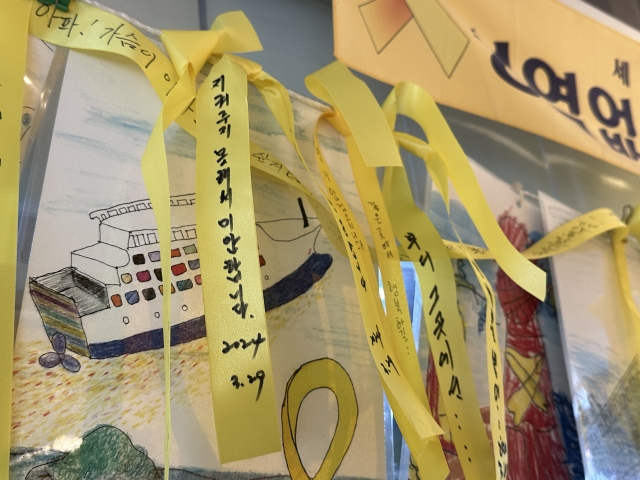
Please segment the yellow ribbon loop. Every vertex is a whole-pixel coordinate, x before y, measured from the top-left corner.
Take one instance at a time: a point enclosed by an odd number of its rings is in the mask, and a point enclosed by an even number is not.
[[[299,411],[302,403],[308,394],[317,389],[326,388],[332,391],[336,398],[338,410],[338,419],[334,434],[324,459],[314,479],[319,480],[329,480],[333,478],[348,450],[354,434],[357,422],[358,410],[357,400],[351,379],[345,369],[335,360],[328,358],[324,358],[305,363],[292,375],[287,384],[282,409],[282,438],[286,463],[292,480],[309,480],[310,478],[301,461],[296,440],[296,430]]]
[[[416,85],[407,83],[399,83],[384,102],[383,109],[389,123],[393,128],[397,114],[402,114],[416,121],[427,135],[430,145],[440,156],[447,166],[450,180],[479,232],[489,249],[494,255],[498,264],[518,285],[542,301],[546,293],[546,276],[544,272],[521,255],[511,244],[500,229],[493,216],[467,159],[452,133],[434,101],[426,92]]]
[[[197,95],[196,216],[203,283],[203,292],[209,349],[211,386],[220,463],[255,457],[280,450],[274,380],[272,372],[262,288],[251,183],[246,72],[242,66],[224,56],[213,67]],[[247,342],[255,345],[251,352],[227,348],[237,342]]]
[[[350,73],[348,69],[341,63],[336,61],[321,69],[305,79],[306,85],[310,92],[323,101],[329,104],[341,113],[368,167],[393,166],[403,166],[401,161],[391,131],[386,127],[384,118],[373,95],[363,82]]]
[[[0,226],[0,276],[3,280],[0,292],[0,478],[9,478],[9,466],[11,425],[12,373],[14,330],[17,247],[19,177],[20,173],[20,131],[24,83],[23,78],[26,63],[28,23],[31,5],[26,1],[15,2],[8,0],[0,0],[0,6],[3,13],[0,17],[0,103]]]

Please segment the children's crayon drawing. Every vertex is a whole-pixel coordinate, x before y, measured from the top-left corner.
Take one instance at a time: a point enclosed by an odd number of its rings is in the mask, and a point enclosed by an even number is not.
[[[624,306],[611,247],[607,235],[602,235],[568,252],[552,257],[551,262],[554,279],[556,283],[557,302],[561,320],[561,329],[571,389],[571,396],[586,478],[592,479],[625,478],[638,478],[640,474],[640,371],[638,363],[638,326]],[[578,216],[577,212],[551,197],[541,194],[541,205],[546,229],[550,230]],[[640,284],[640,248],[631,238],[626,245],[629,278],[634,300],[639,303],[638,288]]]

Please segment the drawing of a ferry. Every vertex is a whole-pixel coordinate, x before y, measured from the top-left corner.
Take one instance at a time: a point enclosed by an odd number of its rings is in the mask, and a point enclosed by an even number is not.
[[[171,196],[171,213],[173,225],[171,251],[171,279],[162,279],[158,238],[154,215],[149,200],[135,201],[90,213],[90,218],[99,221],[99,240],[96,244],[71,252],[71,266],[29,280],[30,294],[39,312],[49,339],[56,334],[65,335],[67,348],[77,354],[98,359],[162,348],[163,340],[161,315],[163,294],[172,293],[172,312],[171,345],[186,343],[206,335],[195,219],[195,194]],[[305,292],[326,273],[332,263],[332,255],[316,252],[315,244],[321,228],[317,219],[307,217],[300,199],[301,217],[256,223],[265,309],[270,310],[289,302]]]

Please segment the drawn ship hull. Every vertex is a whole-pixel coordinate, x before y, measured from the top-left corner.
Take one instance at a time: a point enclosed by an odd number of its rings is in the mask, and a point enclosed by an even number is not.
[[[100,240],[97,244],[71,252],[72,265],[61,270],[30,279],[29,286],[31,296],[41,316],[46,333],[50,340],[56,334],[65,335],[67,350],[96,360],[163,348],[163,333],[161,317],[162,296],[165,292],[160,266],[156,231],[152,228],[143,228],[151,215],[150,203],[146,200],[92,213],[90,217],[100,219]],[[315,252],[315,243],[320,230],[317,220],[308,218],[302,209],[302,218],[257,223],[265,311],[269,311],[285,304],[303,294],[325,275],[332,263],[332,255]],[[173,228],[171,282],[172,304],[176,306],[172,314],[171,345],[186,343],[206,336],[195,225],[191,224],[195,200],[192,195],[172,197],[172,215],[184,219],[186,226]]]

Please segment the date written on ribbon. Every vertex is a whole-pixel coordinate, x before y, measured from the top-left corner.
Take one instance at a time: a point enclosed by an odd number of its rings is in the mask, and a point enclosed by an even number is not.
[[[197,149],[196,154],[196,223],[198,232],[206,326],[211,366],[210,370],[213,406],[220,459],[224,463],[266,454],[281,449],[278,408],[276,404],[261,280],[251,180],[247,91],[247,79],[245,69],[224,54],[215,64],[198,91],[196,102]]]

